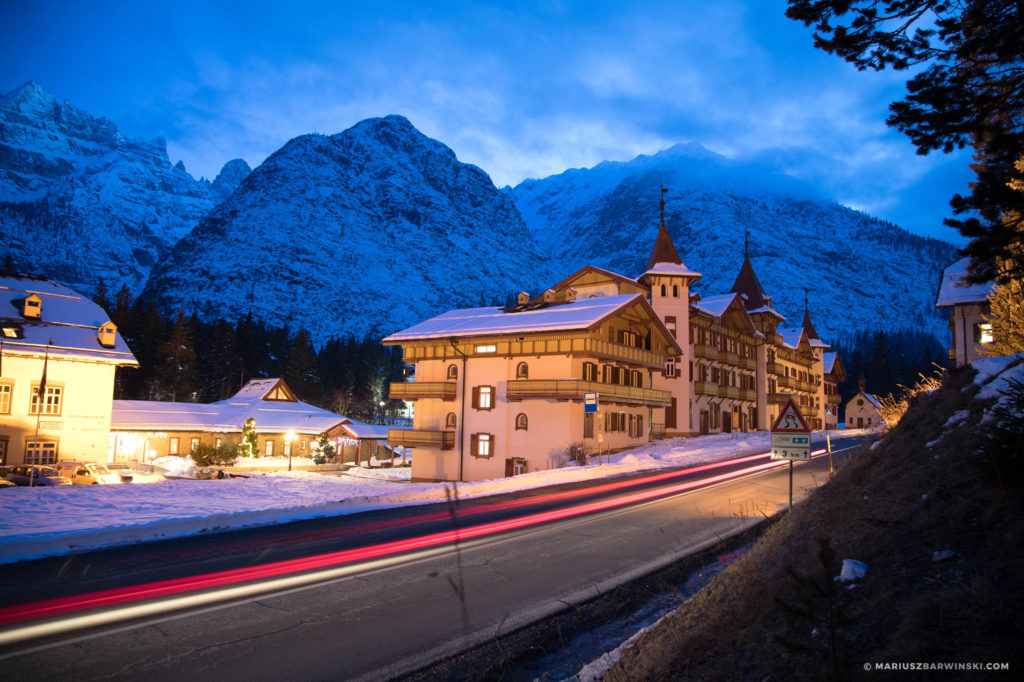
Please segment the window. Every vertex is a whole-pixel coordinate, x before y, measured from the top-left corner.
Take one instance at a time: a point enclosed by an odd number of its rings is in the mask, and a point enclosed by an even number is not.
[[[512,476],[517,476],[526,473],[526,458],[516,458],[510,459],[510,472]]]
[[[265,446],[265,456],[270,457],[274,455],[274,440],[267,440]]]
[[[289,440],[285,439],[283,447],[283,456],[291,456],[291,443]]]
[[[220,448],[222,444],[223,440],[223,439],[219,437],[215,439],[215,446],[216,448]]]
[[[30,441],[26,443],[25,460],[26,464],[38,464],[43,465],[56,463],[57,459],[57,441]]]
[[[39,386],[37,385],[32,387],[32,396],[29,414],[57,415],[61,415],[61,407],[63,386],[47,384],[45,388],[42,404],[40,407],[39,392]]]
[[[982,344],[989,344],[993,343],[994,339],[992,325],[989,323],[981,323],[977,325],[976,338],[976,342]]]
[[[588,381],[597,381],[598,377],[597,364],[589,362],[583,362],[583,380]]]
[[[665,321],[665,325],[668,331],[669,331],[673,338],[678,338],[677,333],[677,320],[675,316],[666,316]]]
[[[472,406],[477,409],[484,410],[491,410],[494,406],[494,396],[495,388],[492,386],[478,386],[473,388]]]
[[[665,371],[665,376],[669,377],[673,377],[676,375],[675,358],[673,357],[666,358]]]
[[[602,368],[602,377],[601,381],[604,383],[613,383],[613,370],[614,368],[610,365],[604,365]]]
[[[679,289],[678,285],[673,285],[672,289],[674,298],[678,298],[679,296]]]
[[[169,440],[169,455],[179,455],[179,438],[175,437],[171,437]]]
[[[494,452],[494,438],[492,434],[480,433],[471,435],[471,454],[476,457],[489,458],[493,456]]]
[[[8,446],[8,439],[0,439],[0,465],[5,465]]]
[[[22,337],[21,333],[22,331],[20,327],[6,326],[1,329],[3,329],[3,336],[7,338],[17,339]]]
[[[516,416],[515,425],[515,430],[528,430],[528,416],[524,413],[520,413]]]
[[[583,438],[594,438],[594,413],[584,413],[583,430]]]
[[[449,429],[455,429],[457,425],[457,418],[454,412],[446,414],[445,427]]]
[[[496,345],[479,345],[475,347],[477,353],[496,353]]]
[[[529,376],[529,371],[527,363],[521,362],[517,365],[516,372],[516,379],[527,379]]]
[[[198,438],[191,438],[190,443],[190,453],[194,453],[199,445],[201,440]]]
[[[11,399],[13,388],[12,384],[0,384],[0,414],[9,414],[11,406]]]
[[[447,367],[447,380],[453,381],[458,379],[458,368],[456,364],[452,364]]]
[[[666,284],[661,284],[660,289],[661,297],[666,297]]]

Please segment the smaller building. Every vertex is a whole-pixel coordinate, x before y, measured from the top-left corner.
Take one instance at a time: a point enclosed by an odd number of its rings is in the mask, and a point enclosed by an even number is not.
[[[54,464],[59,458],[102,462],[107,450],[115,372],[118,367],[139,365],[103,309],[85,297],[45,277],[0,271],[0,464]]]
[[[847,375],[841,359],[838,352],[827,352],[822,354],[823,368],[823,391],[825,408],[824,415],[825,428],[833,430],[838,428],[839,415],[838,414],[842,399],[837,386],[847,379]]]
[[[966,278],[970,258],[964,258],[944,269],[936,301],[936,307],[949,309],[949,323],[952,345],[948,352],[949,362],[956,367],[963,366],[983,357],[978,351],[978,346],[993,342],[991,325],[984,320],[989,311],[988,296],[997,284],[990,282],[979,284],[968,284]]]
[[[886,424],[881,413],[881,405],[877,398],[865,391],[865,382],[862,377],[859,384],[859,391],[846,404],[846,428],[870,428]]]
[[[113,400],[109,457],[111,463],[135,461],[148,462],[167,455],[187,455],[199,444],[215,446],[241,442],[245,423],[252,418],[258,440],[257,457],[285,456],[308,457],[318,437],[325,432],[344,462],[348,456],[355,464],[374,456],[386,435],[385,431],[299,401],[282,378],[253,379],[231,398],[209,404],[129,400]]]

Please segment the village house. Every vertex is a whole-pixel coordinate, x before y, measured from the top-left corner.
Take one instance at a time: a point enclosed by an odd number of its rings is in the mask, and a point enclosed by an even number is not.
[[[984,356],[979,353],[978,347],[993,342],[992,326],[983,319],[989,312],[988,295],[996,285],[992,281],[981,284],[967,284],[966,277],[969,258],[964,258],[944,269],[936,300],[936,308],[949,308],[949,327],[951,334],[952,347],[947,351],[951,366],[960,367]]]
[[[138,367],[135,358],[102,308],[79,294],[46,278],[4,271],[0,275],[0,452],[0,464],[54,464],[59,458],[101,462],[105,460],[110,426],[115,371],[119,367]]]
[[[838,399],[836,384],[846,378],[838,358],[817,335],[806,309],[800,328],[778,328],[786,319],[771,306],[744,248],[744,260],[730,294],[702,297],[691,290],[701,276],[684,265],[666,229],[662,202],[662,221],[645,271],[636,280],[589,265],[533,298],[524,292],[514,307],[453,310],[383,339],[385,345],[402,345],[406,363],[414,365],[415,381],[391,384],[390,398],[415,402],[413,429],[391,429],[389,442],[415,449],[412,475],[417,480],[478,480],[562,466],[572,445],[592,451],[633,447],[653,438],[767,429],[791,396],[814,429],[835,428]],[[597,413],[583,409],[589,393],[597,396]]]
[[[342,462],[357,464],[370,461],[373,456],[384,456],[385,429],[365,424],[299,401],[282,378],[252,379],[231,398],[208,404],[158,401],[113,400],[109,463],[146,462],[169,455],[188,455],[200,444],[218,447],[225,443],[236,444],[242,441],[243,429],[250,418],[258,440],[256,457],[309,457],[320,434],[326,434]]]
[[[847,402],[845,410],[846,418],[845,424],[847,428],[869,428],[885,424],[881,411],[881,404],[876,397],[866,392],[865,387],[865,380],[861,376],[858,392]]]

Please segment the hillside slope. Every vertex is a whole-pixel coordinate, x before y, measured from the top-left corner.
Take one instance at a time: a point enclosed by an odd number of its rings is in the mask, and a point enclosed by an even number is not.
[[[920,329],[945,339],[945,320],[935,312],[934,297],[942,269],[955,259],[955,249],[948,243],[916,236],[897,227],[836,204],[794,179],[769,168],[729,160],[692,143],[626,162],[604,162],[590,169],[575,169],[540,180],[529,180],[507,190],[540,246],[562,263],[566,274],[587,263],[633,277],[642,273],[657,233],[661,186],[666,187],[666,224],[685,264],[703,276],[694,289],[706,297],[729,291],[742,263],[747,230],[751,261],[774,306],[795,325],[802,317],[805,290],[815,325],[825,341],[834,342],[861,329]]]
[[[1024,354],[978,362],[979,375],[969,366],[947,378],[942,389],[918,397],[900,424],[838,472],[835,478],[778,522],[752,549],[682,607],[636,641],[604,679],[613,681],[650,679],[765,680],[861,678],[903,679],[907,672],[895,669],[887,676],[883,664],[923,662],[1007,663],[1017,672],[1024,662],[1019,643],[1024,630],[1024,583],[1021,579],[1020,548],[1024,546],[1024,455],[1020,445],[1024,420],[1024,390],[1015,405],[1002,395],[1008,375],[1024,382]],[[1005,437],[1002,464],[997,475],[981,447],[997,431]],[[845,558],[866,563],[867,575],[850,583],[837,581]],[[935,679],[985,678],[1009,679],[1009,675],[972,671],[960,675],[941,673]],[[996,399],[1017,416],[1015,425],[989,415]],[[1007,466],[1015,450],[1017,466]]]
[[[134,294],[140,293],[152,266],[207,213],[234,190],[250,170],[243,160],[230,161],[215,181],[195,180],[181,164],[171,165],[163,139],[144,140],[125,137],[111,121],[88,114],[31,82],[0,96],[0,258],[10,256],[17,269],[42,273],[84,293],[92,293],[101,279],[111,293],[125,285]]]
[[[391,333],[454,307],[502,302],[507,294],[552,280],[547,262],[539,257],[531,236],[512,203],[496,189],[487,174],[475,166],[459,162],[450,148],[420,133],[402,116],[367,119],[334,136],[306,135],[291,140],[252,172],[240,188],[176,245],[172,254],[155,269],[144,294],[166,309],[196,310],[201,317],[233,319],[251,313],[271,323],[305,327],[319,343],[333,336]]]

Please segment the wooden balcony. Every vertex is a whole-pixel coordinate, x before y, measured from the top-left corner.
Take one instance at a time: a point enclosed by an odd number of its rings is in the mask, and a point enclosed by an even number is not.
[[[777,405],[785,404],[788,399],[795,397],[792,393],[776,392],[778,393],[768,393],[768,403],[771,404],[779,404]]]
[[[697,358],[704,358],[710,360],[718,360],[719,356],[719,350],[716,346],[705,344],[694,344],[694,356]]]
[[[449,431],[418,429],[388,429],[388,443],[392,446],[402,446],[412,448],[418,447],[443,450],[450,450],[454,448],[455,438],[455,431]]]
[[[757,366],[757,361],[755,357],[744,357],[740,359],[740,366],[746,369],[751,370],[756,370]]]
[[[389,398],[407,401],[415,401],[421,399],[440,399],[446,401],[454,401],[456,397],[456,382],[421,382],[415,381],[413,382],[396,382],[390,384]]]
[[[767,369],[769,373],[774,374],[780,377],[785,376],[786,372],[786,368],[782,364],[775,362],[771,362],[767,364]]]
[[[831,404],[835,404],[837,405],[842,403],[842,396],[839,394],[831,394],[826,397],[827,402]]]
[[[666,407],[671,405],[671,392],[575,379],[563,379],[559,380],[508,380],[506,392],[508,399],[514,401],[529,399],[583,400],[583,393],[593,392],[598,394],[600,402],[642,405],[653,407]]]
[[[736,353],[730,352],[726,352],[720,357],[728,364],[736,367],[740,366],[740,356]]]
[[[725,387],[720,387],[720,396],[725,397],[732,399],[740,399],[741,390],[739,387],[731,386]],[[725,394],[722,393],[721,388],[725,388]]]
[[[741,389],[739,397],[740,400],[755,402],[757,398],[755,389]]]
[[[717,384],[705,381],[698,381],[694,383],[694,391],[696,395],[705,395],[717,397],[718,395],[718,386]]]

